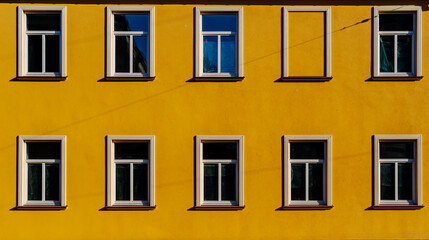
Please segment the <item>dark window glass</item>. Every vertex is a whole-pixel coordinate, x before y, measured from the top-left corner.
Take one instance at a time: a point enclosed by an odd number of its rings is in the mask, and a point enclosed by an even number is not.
[[[147,60],[148,53],[147,55],[148,47],[148,37],[146,36],[134,36],[133,39],[133,72],[143,73],[147,73],[147,65],[148,59]]]
[[[203,72],[206,73],[217,73],[218,71],[218,40],[217,36],[204,36],[203,39]]]
[[[118,72],[130,72],[130,40],[129,36],[116,36],[115,40],[115,71]]]
[[[28,36],[28,72],[42,72],[42,36],[40,35],[32,35]]]
[[[290,151],[290,158],[293,159],[324,159],[325,157],[325,143],[323,142],[291,142],[290,145],[291,150]]]
[[[221,167],[221,200],[226,200],[235,201],[236,197],[236,165],[234,164],[222,164]]]
[[[61,159],[61,142],[26,142],[27,154],[27,159]]]
[[[133,164],[133,196],[133,200],[137,200],[148,201],[148,165],[146,164]]]
[[[380,72],[394,72],[394,37],[392,36],[380,36]]]
[[[218,165],[216,164],[204,164],[204,200],[218,200]]]
[[[387,163],[385,164],[380,164],[380,170],[381,190],[381,200],[395,200],[395,182],[394,184],[395,178],[395,167],[393,163]]]
[[[116,164],[116,200],[130,200],[130,165],[128,164]]]
[[[414,142],[380,142],[380,158],[403,158],[414,159]]]
[[[412,181],[413,177],[412,170],[412,163],[398,163],[398,199],[401,200],[411,200],[413,199],[412,192]]]
[[[397,71],[400,72],[412,72],[412,64],[411,66],[412,60],[412,36],[407,35],[409,36],[398,36],[397,39]]]
[[[28,200],[42,200],[42,164],[28,164]]]
[[[148,32],[149,30],[149,14],[145,14],[139,13],[137,14],[114,14],[114,30],[117,31],[141,31]]]
[[[233,36],[222,36],[221,39],[221,72],[224,73],[230,73],[234,74],[236,70],[235,61],[236,52],[235,37]]]
[[[45,41],[46,39],[46,72],[59,72],[60,70],[60,36],[58,35],[47,35]]]
[[[58,200],[60,199],[59,192],[59,181],[60,183],[59,174],[59,164],[45,164],[45,199],[48,200]]]
[[[323,200],[323,164],[310,164],[308,165],[309,169],[309,200]]]
[[[203,14],[202,17],[202,31],[229,31],[236,32],[237,26],[237,15],[235,14]]]
[[[116,142],[115,144],[114,142],[115,154],[115,159],[149,159],[149,142]]]
[[[305,164],[291,164],[291,200],[306,200],[305,197]]]
[[[238,142],[204,142],[203,145],[203,159],[236,159],[238,158],[237,143]]]
[[[61,31],[61,14],[58,13],[54,14],[42,14],[32,13],[28,13],[26,14],[27,18],[27,30],[50,30]]]
[[[413,26],[414,15],[412,14],[380,14],[379,17],[380,17],[379,22],[379,30],[382,31],[413,31],[414,27]]]

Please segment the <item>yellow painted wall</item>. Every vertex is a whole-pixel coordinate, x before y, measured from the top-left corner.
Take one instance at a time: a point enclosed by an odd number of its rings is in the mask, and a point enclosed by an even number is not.
[[[1,3],[0,8],[0,107],[1,111],[0,166],[0,239],[269,239],[404,239],[429,238],[429,207],[418,210],[364,210],[372,205],[372,179],[371,136],[375,134],[423,134],[423,204],[429,205],[429,168],[427,164],[429,129],[429,82],[426,78],[417,82],[374,82],[366,81],[371,75],[371,20],[371,5],[347,5],[332,6],[332,81],[323,83],[289,83],[275,82],[281,75],[281,5],[247,5],[243,6],[244,22],[244,80],[240,82],[187,82],[193,75],[193,5],[164,4],[156,5],[156,79],[152,82],[103,82],[105,59],[105,3],[67,4],[68,80],[61,82],[33,82],[12,81],[16,76],[16,4]],[[276,211],[282,204],[282,147],[281,136],[287,134],[325,134],[333,136],[333,153],[332,196],[334,208],[326,211]],[[156,209],[152,211],[100,211],[105,205],[105,136],[111,134],[156,135]],[[16,136],[23,135],[67,135],[67,209],[63,211],[20,211],[10,210],[16,206]],[[194,135],[244,135],[244,195],[245,209],[241,211],[188,211],[194,204]],[[429,42],[429,30],[427,6],[423,6],[423,75],[428,76],[429,51],[425,43]]]

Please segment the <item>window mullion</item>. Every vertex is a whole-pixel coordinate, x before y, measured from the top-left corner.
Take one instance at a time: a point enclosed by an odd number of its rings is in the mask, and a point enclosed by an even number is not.
[[[44,33],[42,36],[42,72],[45,73],[46,71],[46,39],[45,39],[46,37]]]
[[[221,35],[216,36],[218,37],[218,54],[217,52],[218,56],[218,73],[221,73]]]
[[[42,201],[45,201],[45,184],[46,186],[45,182],[46,178],[45,171],[45,163],[42,163]]]
[[[218,163],[218,201],[221,201],[222,197],[221,199],[221,184],[222,186],[221,177],[221,168],[222,164],[220,163]]]
[[[395,169],[394,167],[395,173],[394,172],[395,176],[394,183],[395,189],[394,187],[395,191],[395,199],[397,202],[399,198],[398,195],[398,190],[399,186],[398,177],[398,164],[399,163],[395,162]]]
[[[128,60],[130,60],[129,73],[133,73],[133,36],[131,35],[129,35],[129,40],[130,48],[129,46],[130,56],[129,55],[130,59]]]
[[[397,57],[397,36],[395,33],[394,38],[394,72],[397,73],[397,65],[398,64]]]
[[[308,201],[309,199],[309,173],[308,169],[309,167],[309,163],[307,163],[309,162],[305,163],[305,200]]]
[[[134,198],[133,193],[133,184],[134,186],[133,179],[133,163],[130,163],[130,201],[133,201]]]

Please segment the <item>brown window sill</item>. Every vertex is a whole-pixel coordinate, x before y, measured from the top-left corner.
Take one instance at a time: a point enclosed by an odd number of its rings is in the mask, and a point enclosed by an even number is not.
[[[280,79],[282,83],[283,82],[320,82],[324,82],[329,81],[333,78],[332,77],[316,76],[289,76],[287,77],[283,77]]]
[[[17,206],[12,209],[13,210],[43,210],[52,211],[65,210],[67,208],[67,204],[66,206],[59,206],[41,205],[27,205],[23,206]]]
[[[244,75],[243,77],[194,77],[192,80],[192,81],[197,82],[236,82],[241,81],[244,79]]]
[[[375,205],[368,208],[371,210],[416,210],[420,209],[424,207],[424,205]]]
[[[117,205],[113,206],[106,206],[100,210],[113,211],[142,211],[153,210],[157,207],[156,206],[152,206],[136,205]]]
[[[280,210],[329,210],[333,208],[333,206],[321,205],[292,205],[288,206],[284,206],[279,209]]]
[[[422,76],[372,76],[371,80],[372,79],[374,81],[418,81],[422,79],[424,77]]]
[[[206,205],[202,206],[195,206],[189,210],[199,210],[206,211],[204,210],[211,211],[209,210],[217,211],[215,210],[224,211],[233,211],[242,210],[246,207],[244,206],[232,206],[214,205]]]
[[[65,81],[67,78],[67,76],[62,77],[56,76],[19,76],[14,79],[14,80],[19,81]]]
[[[113,76],[109,76],[102,79],[105,81],[153,81],[155,78],[155,76],[151,77],[125,77]]]

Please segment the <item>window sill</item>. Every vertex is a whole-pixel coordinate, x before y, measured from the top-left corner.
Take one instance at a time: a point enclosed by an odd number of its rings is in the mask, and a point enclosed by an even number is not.
[[[118,76],[107,76],[102,80],[107,81],[153,81],[155,78],[155,76],[151,77],[136,77]]]
[[[372,75],[371,80],[376,81],[418,81],[422,79],[424,77],[422,76],[373,76]]]
[[[237,206],[219,205],[205,205],[201,206],[195,206],[189,210],[194,210],[209,211],[213,210],[214,211],[218,210],[221,211],[233,211],[242,210],[246,207],[244,206]]]
[[[153,210],[157,207],[155,206],[154,206],[136,205],[116,205],[112,206],[106,206],[100,210],[113,211],[146,211]]]
[[[329,210],[333,208],[333,206],[321,205],[291,205],[287,206],[284,206],[278,209],[279,210]]]
[[[32,76],[18,76],[13,80],[24,81],[65,81],[67,78],[67,76]]]
[[[420,209],[424,207],[424,205],[375,205],[368,208],[371,210],[416,210]]]
[[[201,76],[199,77],[195,77],[191,80],[195,82],[238,82],[243,80],[244,79],[244,75],[243,77],[215,77]]]
[[[58,210],[63,210],[67,209],[67,204],[66,206],[62,206],[44,205],[26,205],[24,206],[17,206],[12,209],[13,210],[47,210],[50,211],[48,210],[56,211],[54,210],[60,211]]]
[[[279,80],[282,82],[325,82],[330,81],[333,77],[315,76],[290,76],[286,77],[283,77]]]

